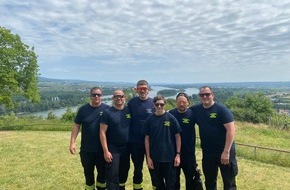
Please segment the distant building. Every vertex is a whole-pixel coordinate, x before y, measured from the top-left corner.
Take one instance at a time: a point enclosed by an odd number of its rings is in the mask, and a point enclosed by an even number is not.
[[[51,100],[54,101],[59,101],[59,97],[52,97]]]
[[[290,116],[290,110],[286,109],[278,109],[278,113],[280,114],[284,114]]]

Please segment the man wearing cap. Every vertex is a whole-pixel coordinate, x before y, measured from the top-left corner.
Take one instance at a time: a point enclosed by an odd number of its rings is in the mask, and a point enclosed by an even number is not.
[[[180,190],[180,179],[181,167],[185,177],[185,184],[186,190],[203,190],[202,183],[200,176],[201,175],[199,170],[197,167],[195,152],[196,138],[195,125],[192,118],[192,110],[188,109],[189,103],[189,98],[187,94],[183,92],[179,92],[176,97],[176,105],[177,107],[169,111],[175,117],[179,123],[182,129],[181,136],[181,153],[180,157],[181,163],[177,170],[176,181],[175,186],[175,190]]]

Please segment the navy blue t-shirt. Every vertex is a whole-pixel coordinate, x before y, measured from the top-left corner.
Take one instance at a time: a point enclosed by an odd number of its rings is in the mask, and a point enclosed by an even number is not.
[[[109,151],[112,153],[120,153],[124,151],[127,147],[129,138],[129,130],[131,119],[130,113],[128,107],[125,106],[124,109],[120,110],[117,109],[112,106],[104,111],[101,118],[100,123],[106,124],[108,127],[106,134],[107,142]]]
[[[171,114],[167,112],[160,116],[158,116],[154,114],[151,115],[145,120],[144,125],[144,134],[149,136],[150,157],[155,161],[160,162],[173,162],[176,154],[176,143],[175,134],[180,133],[182,130],[178,122],[175,117]]]
[[[193,121],[192,115],[192,111],[191,109],[187,109],[186,112],[182,113],[178,112],[178,109],[176,108],[169,111],[169,113],[170,113],[176,118],[180,125],[182,129],[182,132],[180,133],[181,137],[181,156],[185,158],[191,159],[191,158],[195,159],[195,147],[196,141],[195,124]]]
[[[144,144],[144,137],[145,137],[142,131],[144,131],[142,129],[145,119],[154,112],[154,106],[153,99],[149,97],[147,100],[142,100],[138,97],[134,97],[128,102],[128,106],[131,114],[131,121],[130,132],[129,141],[135,143],[140,143]]]
[[[88,103],[80,107],[75,118],[74,122],[81,125],[81,145],[80,150],[83,151],[94,152],[101,151],[102,149],[100,142],[99,133],[99,128],[100,118],[104,110],[109,107],[109,106],[103,103],[98,107],[94,107],[92,106]]]
[[[211,153],[215,153],[219,155],[222,153],[225,145],[226,135],[226,129],[224,126],[224,124],[235,121],[232,112],[227,108],[223,105],[218,103],[214,103],[210,108],[204,108],[202,104],[195,105],[191,107],[193,114],[194,121],[196,122],[199,127],[200,136],[201,142],[201,148],[205,151]],[[233,145],[234,147],[234,142]]]

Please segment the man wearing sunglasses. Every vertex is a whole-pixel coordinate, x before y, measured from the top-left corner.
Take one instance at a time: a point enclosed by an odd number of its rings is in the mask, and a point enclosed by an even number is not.
[[[195,105],[191,107],[193,114],[194,121],[199,127],[200,138],[203,158],[202,159],[202,167],[205,178],[205,185],[207,190],[217,190],[217,184],[216,184],[218,172],[218,167],[220,170],[224,186],[224,190],[237,190],[236,181],[236,176],[238,173],[237,161],[236,159],[234,137],[235,139],[235,129],[234,118],[232,112],[227,108],[225,106],[214,101],[214,94],[211,87],[207,86],[200,87],[199,96],[202,104]]]
[[[92,190],[96,187],[98,190],[102,190],[106,189],[105,176],[105,171],[103,153],[102,148],[100,144],[99,133],[99,128],[100,118],[104,110],[110,106],[102,103],[102,89],[98,87],[93,87],[90,91],[90,102],[80,107],[75,118],[70,141],[70,150],[71,154],[76,154],[76,139],[82,126],[81,139],[80,156],[82,165],[84,169],[84,174],[86,183],[85,188],[87,190]],[[98,172],[95,185],[95,176],[94,174],[96,166]]]
[[[165,98],[162,96],[156,96],[153,100],[155,109],[155,113],[151,115],[146,119],[144,123],[145,145],[146,152],[147,164],[152,173],[151,176],[151,181],[155,181],[153,182],[156,183],[156,190],[175,190],[176,173],[176,169],[180,164],[180,160],[181,140],[180,133],[182,130],[178,122],[175,117],[164,109],[166,102]]]
[[[108,190],[125,190],[125,183],[126,183],[130,166],[130,157],[128,144],[129,140],[129,129],[131,121],[131,118],[129,110],[127,106],[125,106],[126,98],[122,90],[116,90],[113,95],[113,106],[105,110],[101,118],[100,123],[100,140],[103,148],[106,170],[106,178],[107,186]]]
[[[169,111],[177,120],[182,128],[181,137],[181,142],[182,140],[181,146],[180,165],[177,169],[176,182],[175,186],[175,190],[180,190],[180,174],[182,168],[185,178],[185,184],[186,190],[203,190],[202,182],[200,178],[200,172],[197,167],[195,152],[196,138],[195,128],[195,124],[192,118],[192,110],[188,109],[189,103],[189,98],[187,94],[183,92],[179,92],[176,97],[176,105],[177,107]]]
[[[153,99],[148,96],[149,92],[149,88],[147,80],[139,80],[137,83],[136,89],[138,96],[133,98],[128,102],[128,106],[131,114],[132,119],[131,121],[129,141],[130,143],[130,152],[132,161],[134,165],[133,186],[133,190],[139,190],[143,189],[143,171],[142,173],[145,153],[145,149],[144,142],[145,137],[143,133],[142,134],[142,129],[145,119],[154,112],[154,106]]]

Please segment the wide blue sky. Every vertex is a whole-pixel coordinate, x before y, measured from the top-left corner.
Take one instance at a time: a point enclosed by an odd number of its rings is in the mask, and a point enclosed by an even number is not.
[[[37,55],[41,76],[50,78],[65,79],[78,79],[96,81],[129,82],[135,82],[140,79],[146,79],[150,82],[181,83],[226,82],[277,81],[290,81],[290,0],[191,0],[183,1],[175,0],[95,0],[0,0],[0,26],[10,29],[13,34],[18,34],[27,45],[34,47]]]

